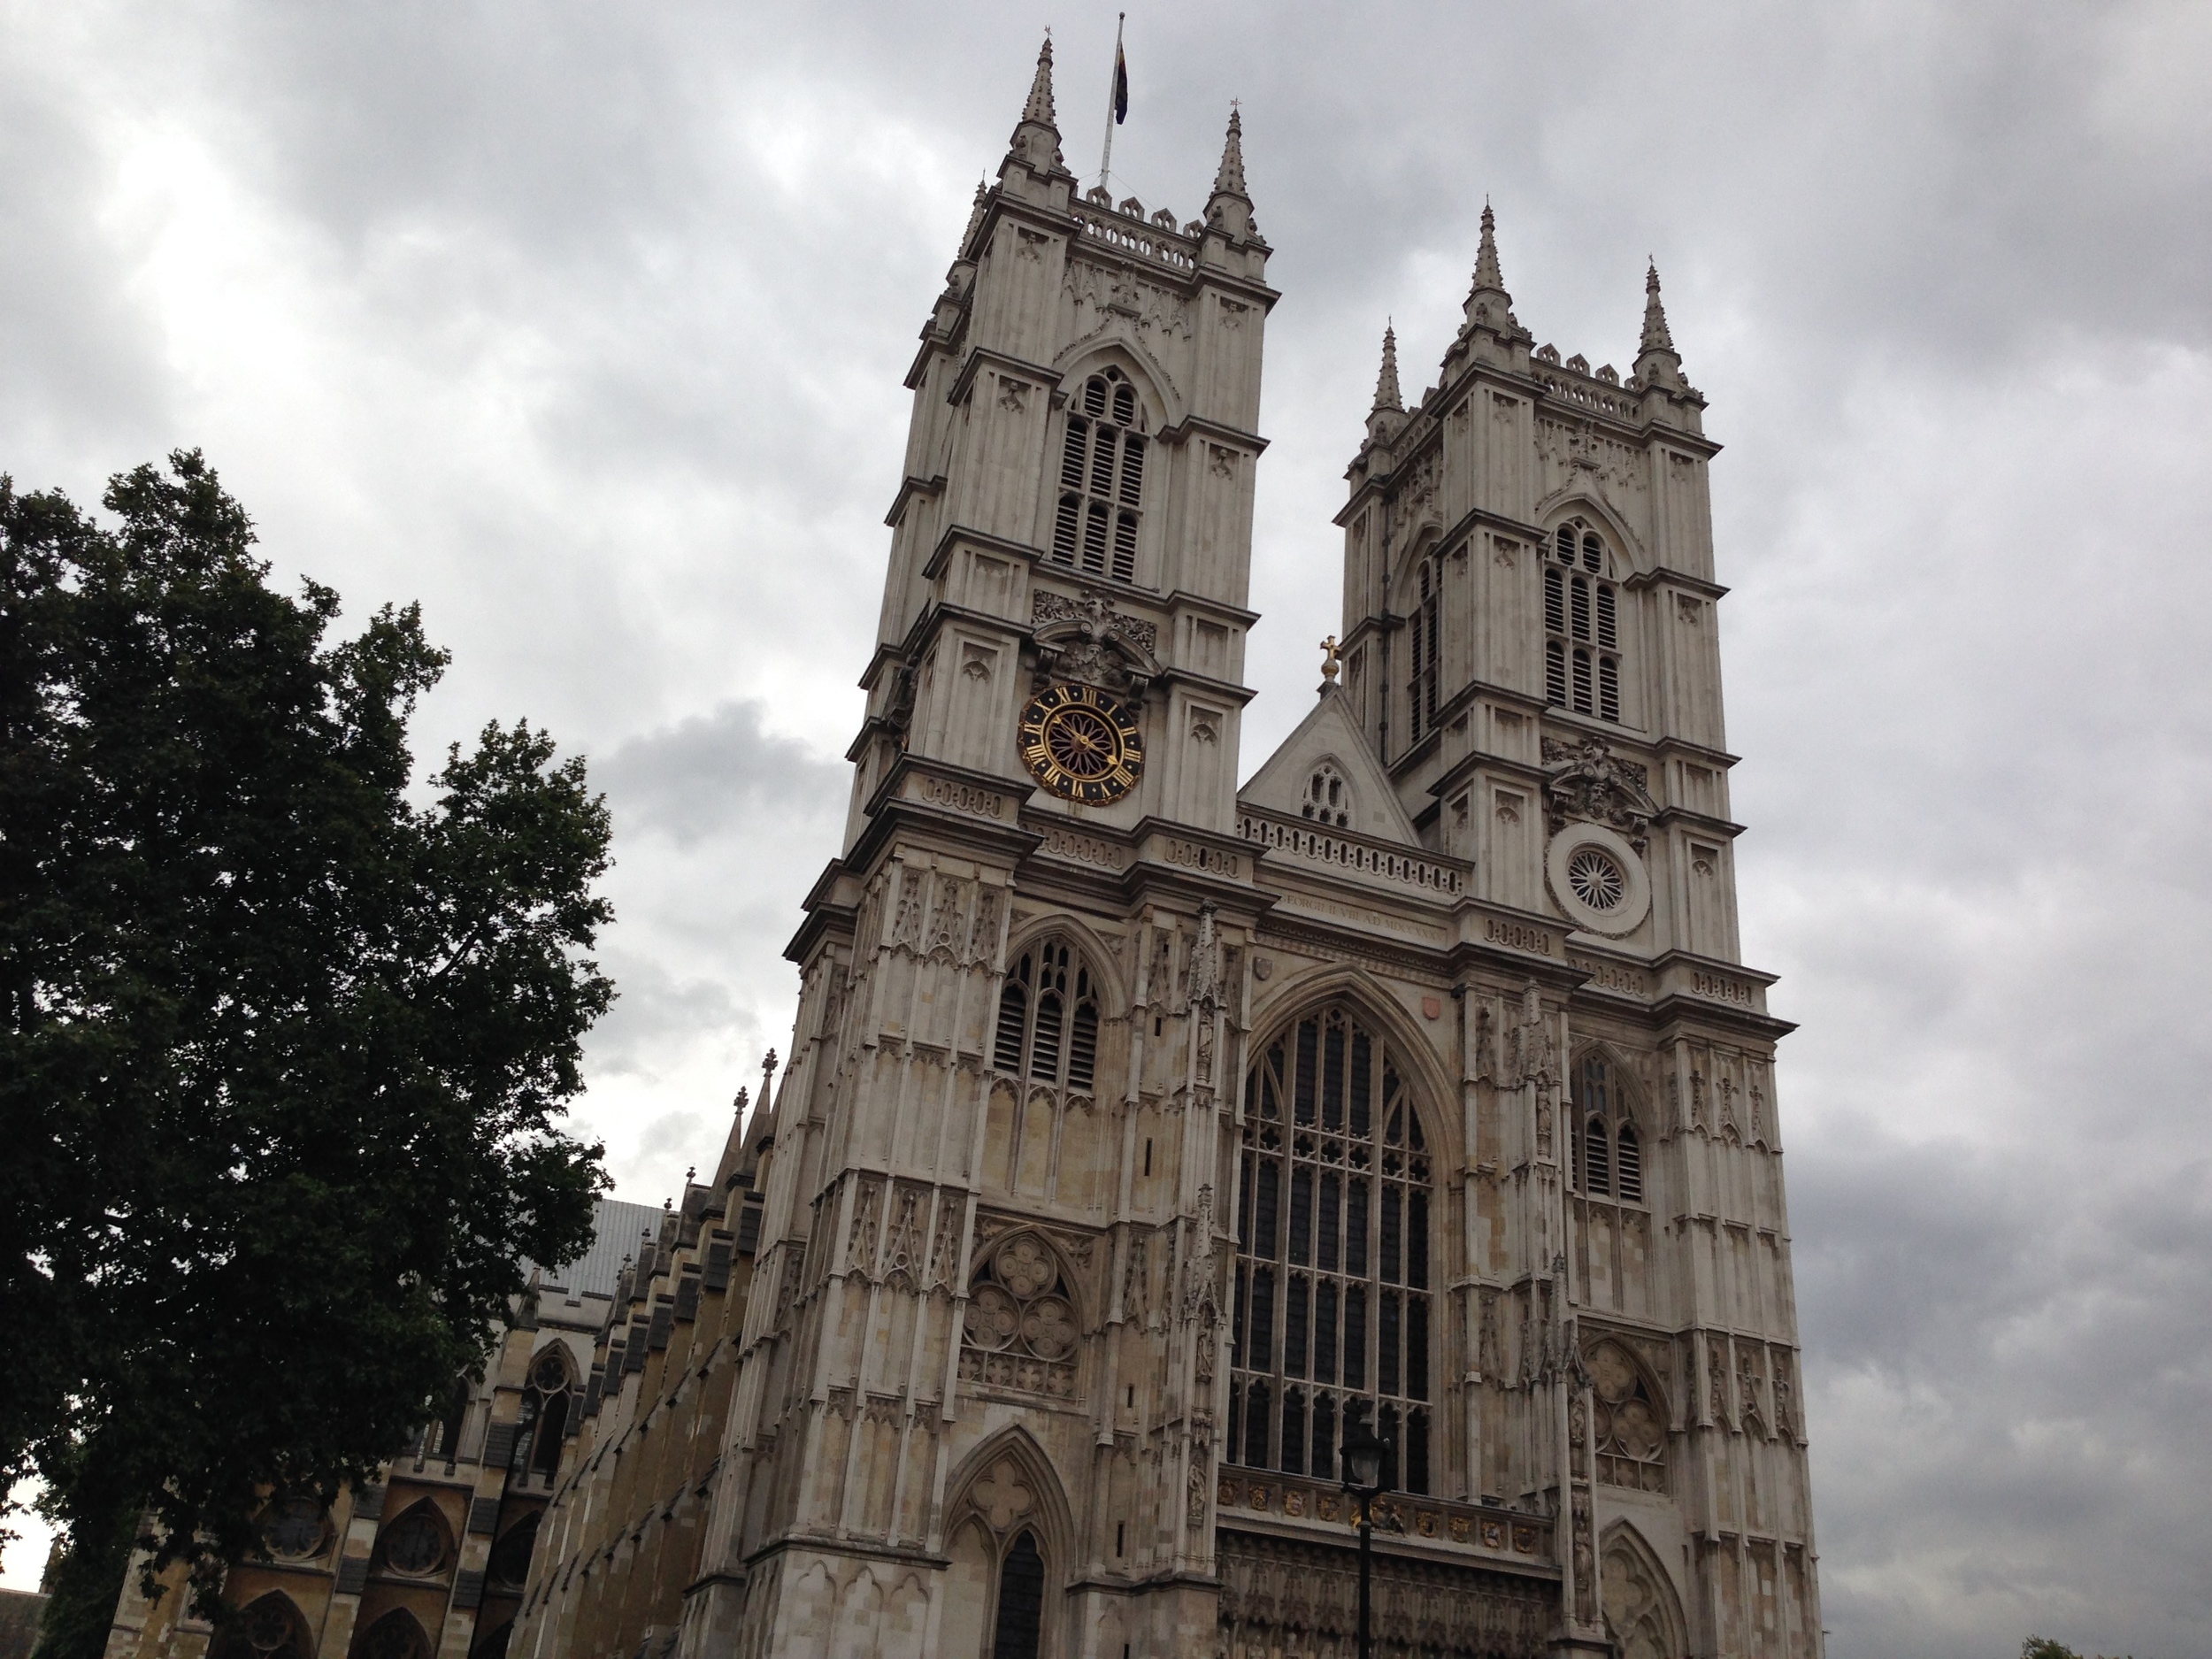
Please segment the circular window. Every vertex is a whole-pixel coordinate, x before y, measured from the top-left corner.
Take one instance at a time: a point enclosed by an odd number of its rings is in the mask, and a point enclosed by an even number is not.
[[[387,1532],[382,1541],[384,1561],[388,1570],[403,1575],[419,1577],[434,1574],[443,1564],[446,1554],[444,1532],[434,1515],[419,1506],[403,1517]]]
[[[1598,848],[1585,846],[1572,854],[1568,862],[1568,883],[1574,895],[1594,910],[1605,913],[1618,909],[1626,895],[1626,880],[1621,871],[1612,859]]]
[[[1624,837],[1602,824],[1579,822],[1568,824],[1552,839],[1545,865],[1551,895],[1573,926],[1591,933],[1617,938],[1632,933],[1650,913],[1650,881],[1640,856]]]
[[[565,1386],[568,1375],[564,1359],[557,1348],[548,1348],[533,1367],[531,1380],[541,1392],[549,1394],[557,1392]]]
[[[264,1514],[261,1524],[262,1539],[271,1555],[285,1561],[306,1560],[320,1554],[325,1543],[324,1506],[311,1498],[295,1497],[278,1500]]]

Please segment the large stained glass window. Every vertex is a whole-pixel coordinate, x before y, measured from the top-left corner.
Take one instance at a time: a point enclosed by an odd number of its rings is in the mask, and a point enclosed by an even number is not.
[[[1334,1482],[1346,1425],[1363,1420],[1392,1446],[1382,1476],[1388,1487],[1419,1493],[1430,1490],[1434,1197],[1430,1152],[1402,1069],[1381,1037],[1348,1009],[1331,1006],[1304,1016],[1268,1046],[1247,1077],[1238,1200],[1239,1234],[1228,1461]]]

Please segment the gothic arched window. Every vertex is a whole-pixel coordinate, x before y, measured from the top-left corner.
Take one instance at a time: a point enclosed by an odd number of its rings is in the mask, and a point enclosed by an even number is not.
[[[492,1548],[487,1562],[488,1577],[493,1583],[519,1590],[526,1584],[529,1567],[541,1522],[541,1516],[534,1512],[509,1529]]]
[[[1001,1072],[1090,1094],[1095,1086],[1100,1018],[1097,996],[1087,965],[1067,943],[1055,941],[1031,947],[1010,968],[1002,991],[994,1031],[992,1064]]]
[[[1302,817],[1335,827],[1349,827],[1351,799],[1349,788],[1333,764],[1325,762],[1316,768],[1310,776],[1302,805]]]
[[[214,1649],[214,1659],[312,1659],[315,1648],[298,1609],[283,1593],[272,1591],[246,1606]]]
[[[1545,566],[1546,690],[1548,703],[1615,722],[1621,720],[1619,639],[1617,587],[1610,580],[1610,558],[1602,538],[1580,518],[1560,525],[1555,533],[1553,556]]]
[[[1034,1659],[1048,1649],[1045,1635],[1056,1530],[1047,1512],[1050,1475],[1010,1448],[969,1486],[964,1494],[949,1507],[947,1593],[933,1651],[949,1659]]]
[[[1424,1131],[1402,1070],[1385,1041],[1352,1010],[1334,1006],[1308,1014],[1275,1039],[1248,1074],[1238,1194],[1238,1247],[1228,1461],[1334,1482],[1345,1426],[1362,1420],[1392,1444],[1383,1479],[1391,1488],[1425,1493],[1430,1484],[1432,1173]]]
[[[1045,1573],[1043,1559],[1033,1532],[1024,1530],[1002,1561],[995,1619],[992,1659],[1037,1659],[1041,1647],[1042,1607]]]
[[[1146,449],[1143,411],[1134,389],[1118,367],[1088,378],[1072,401],[1066,419],[1051,555],[1056,562],[1124,581],[1134,581]]]
[[[1666,1414],[1643,1368],[1618,1344],[1608,1340],[1591,1348],[1586,1363],[1592,1380],[1594,1413],[1593,1430],[1598,1479],[1607,1484],[1650,1492],[1665,1491]]]
[[[1056,1257],[1033,1233],[1019,1233],[993,1249],[977,1268],[964,1317],[959,1374],[962,1379],[1064,1400],[1075,1398],[1079,1335],[1071,1297]]]
[[[1611,1064],[1602,1055],[1586,1054],[1573,1071],[1573,1098],[1582,1131],[1578,1141],[1578,1184],[1584,1195],[1641,1205],[1646,1200],[1640,1136]]]
[[[465,1374],[455,1379],[430,1447],[431,1455],[443,1459],[449,1465],[457,1462],[473,1397],[472,1381]]]
[[[426,1498],[381,1530],[376,1543],[376,1558],[380,1570],[408,1578],[431,1578],[442,1572],[453,1555],[450,1532],[436,1506]]]
[[[534,1471],[549,1479],[557,1472],[564,1442],[574,1409],[574,1377],[566,1347],[557,1341],[549,1344],[533,1361],[524,1391],[520,1417],[510,1467],[518,1471]]]
[[[1424,559],[1418,568],[1417,594],[1409,619],[1410,661],[1408,683],[1410,739],[1417,743],[1433,726],[1436,716],[1440,653],[1440,603],[1441,567]]]
[[[356,1639],[353,1650],[356,1659],[428,1659],[429,1646],[422,1627],[408,1609],[401,1607],[388,1613]]]

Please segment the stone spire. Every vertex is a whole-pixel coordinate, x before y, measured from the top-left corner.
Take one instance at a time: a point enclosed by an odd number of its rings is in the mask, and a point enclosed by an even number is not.
[[[1660,281],[1654,261],[1648,265],[1646,283],[1647,300],[1639,353],[1634,365],[1634,374],[1639,384],[1680,392],[1690,390],[1681,373],[1681,360],[1672,341],[1663,305]]]
[[[1675,349],[1664,313],[1660,281],[1655,261],[1648,262],[1646,286],[1647,297],[1640,352],[1660,350],[1671,352]]]
[[[979,180],[973,198],[971,215],[962,236],[960,249],[964,255],[983,218],[987,196],[987,187],[985,180]]]
[[[1394,326],[1386,324],[1373,411],[1402,413],[1404,409],[1401,389]]]
[[[1233,104],[1219,166],[1203,218],[1209,231],[1220,233],[1234,242],[1253,242],[1265,248],[1259,239],[1246,183],[1241,147],[1240,111]]]
[[[1248,197],[1241,150],[1240,111],[1233,104],[1227,128],[1224,150],[1212,189],[1215,195],[1230,194]]]
[[[1053,65],[1052,42],[1048,34],[1041,49],[1032,86],[1023,114],[1022,120],[1056,128],[1052,77]]]
[[[1463,308],[1464,321],[1461,340],[1476,326],[1486,327],[1503,336],[1519,333],[1519,326],[1511,311],[1511,296],[1503,286],[1495,236],[1494,215],[1486,199],[1482,213],[1479,249],[1471,290]]]
[[[1504,292],[1495,240],[1494,215],[1486,199],[1481,216],[1479,251],[1473,279],[1473,290]]]
[[[1020,163],[1039,178],[1065,171],[1060,150],[1052,81],[1053,51],[1048,35],[1041,48],[1033,80],[1020,119],[1010,141],[1008,164]],[[1002,182],[1008,178],[1005,164],[999,173]]]

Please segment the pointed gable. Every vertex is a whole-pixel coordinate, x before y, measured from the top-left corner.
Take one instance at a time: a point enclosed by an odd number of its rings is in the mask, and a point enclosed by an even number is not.
[[[1319,697],[1315,707],[1238,793],[1239,806],[1254,806],[1296,818],[1319,818],[1326,811],[1329,826],[1419,848],[1419,837],[1351,713],[1349,700],[1332,684]],[[1314,799],[1314,783],[1325,769],[1342,787],[1340,799],[1330,801],[1324,777],[1323,800]]]

